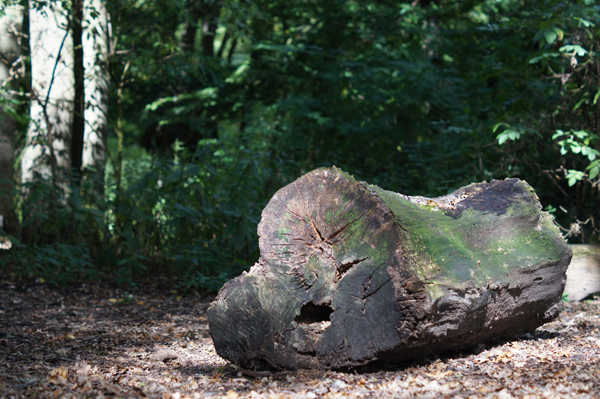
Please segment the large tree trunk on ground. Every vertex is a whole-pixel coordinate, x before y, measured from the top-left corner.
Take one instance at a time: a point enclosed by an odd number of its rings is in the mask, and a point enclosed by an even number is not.
[[[72,30],[66,10],[59,1],[51,1],[44,5],[40,5],[31,0],[29,17],[32,78],[31,101],[30,113],[31,119],[26,145],[21,163],[22,174],[21,178],[23,183],[34,181],[37,176],[48,179],[66,189],[71,166],[70,155],[70,146],[73,115],[73,106],[75,93],[74,62]]]
[[[86,177],[95,176],[99,184],[102,184],[98,189],[103,189],[103,180],[106,156],[106,139],[108,127],[108,102],[109,80],[108,66],[110,31],[110,25],[104,0],[84,0],[83,38],[82,38],[84,57],[85,95],[85,106],[84,117],[85,121],[83,153],[82,158],[82,171]]]
[[[342,367],[367,364],[376,360],[399,362],[529,331],[555,318],[561,309],[566,270],[572,254],[549,214],[544,213],[531,187],[517,179],[469,185],[448,196],[432,199],[405,196],[360,182],[336,168],[315,170],[277,192],[265,208],[258,228],[261,257],[251,270],[227,283],[222,289],[208,311],[211,334],[219,355],[243,367],[308,368]]]
[[[14,210],[13,197],[12,193],[13,185],[7,182],[13,182],[14,178],[13,157],[16,126],[15,119],[10,113],[15,111],[8,109],[12,106],[9,102],[13,97],[9,92],[13,87],[15,82],[11,72],[12,65],[17,59],[20,53],[20,48],[16,34],[21,30],[24,12],[22,6],[9,6],[4,9],[5,13],[0,19],[0,83],[2,87],[1,91],[0,116],[0,181],[0,196],[0,228],[12,235],[17,233],[17,220]]]

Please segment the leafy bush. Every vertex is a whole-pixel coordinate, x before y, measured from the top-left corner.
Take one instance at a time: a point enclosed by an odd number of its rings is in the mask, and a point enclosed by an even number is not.
[[[134,283],[142,276],[165,274],[177,277],[179,288],[215,292],[227,280],[238,274],[258,259],[256,228],[262,211],[274,189],[283,183],[277,169],[280,160],[256,148],[239,146],[213,139],[201,141],[194,152],[182,147],[180,142],[175,143],[172,159],[138,156],[125,160],[123,186],[117,190],[113,168],[107,167],[105,195],[101,196],[94,192],[94,182],[84,179],[81,186],[72,185],[66,194],[44,181],[29,184],[25,189],[27,200],[20,203],[22,235],[13,238],[15,246],[2,257],[2,264],[19,277],[40,277],[49,282],[62,284],[83,280],[107,278],[122,284]]]
[[[600,240],[600,209],[598,205],[600,190],[600,140],[598,134],[600,117],[599,100],[600,71],[598,67],[598,56],[600,16],[597,5],[587,1],[563,2],[555,0],[543,1],[543,6],[533,12],[523,11],[521,17],[527,23],[530,41],[537,46],[530,50],[526,61],[521,67],[531,86],[536,88],[533,98],[543,99],[504,116],[504,121],[496,125],[498,143],[504,147],[505,153],[525,175],[535,182],[541,198],[554,213],[566,236],[573,241],[591,242]],[[513,23],[521,24],[521,20],[514,19]]]

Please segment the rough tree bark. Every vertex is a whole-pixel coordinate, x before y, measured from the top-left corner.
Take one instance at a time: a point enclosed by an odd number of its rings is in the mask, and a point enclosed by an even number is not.
[[[104,0],[83,0],[83,33],[82,42],[83,48],[85,108],[84,113],[85,124],[84,131],[82,161],[82,171],[85,177],[96,176],[102,185],[99,189],[103,189],[103,180],[106,157],[106,139],[108,127],[108,102],[109,80],[108,64],[110,35],[110,24]]]
[[[254,368],[336,368],[367,364],[376,360],[399,362],[529,331],[555,318],[561,309],[566,270],[572,255],[550,215],[543,211],[530,185],[516,179],[469,185],[447,196],[433,199],[403,196],[359,181],[336,168],[315,170],[278,191],[264,209],[258,229],[261,257],[250,271],[228,282],[222,289],[208,311],[211,334],[219,355],[243,367]]]
[[[74,59],[72,29],[66,8],[63,8],[61,0],[42,3],[31,0],[29,15],[32,80],[30,116],[31,120],[27,135],[27,141],[21,163],[21,179],[23,183],[34,181],[38,176],[48,179],[66,189],[71,166],[70,155],[70,146],[75,90]]]
[[[15,119],[11,114],[10,101],[14,96],[9,93],[14,86],[15,80],[11,73],[12,66],[19,56],[20,48],[17,35],[21,30],[24,12],[22,7],[14,5],[5,8],[5,13],[0,19],[0,72],[1,94],[2,98],[0,104],[0,181],[0,196],[0,228],[12,235],[17,233],[17,220],[14,210],[12,191],[13,185],[7,182],[12,182],[14,173],[13,164],[14,144],[16,125]]]

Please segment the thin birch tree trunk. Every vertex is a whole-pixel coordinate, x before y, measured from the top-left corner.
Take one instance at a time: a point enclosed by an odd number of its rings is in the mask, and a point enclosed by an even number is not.
[[[106,138],[108,126],[108,101],[109,79],[108,64],[110,32],[110,23],[104,0],[84,0],[83,21],[83,33],[82,42],[84,54],[84,67],[85,101],[84,119],[85,119],[83,152],[82,159],[82,171],[84,175],[89,177],[94,176],[98,177],[99,183],[103,181],[106,153]]]
[[[0,178],[5,181],[0,183],[0,228],[11,234],[15,234],[17,229],[17,221],[14,209],[12,192],[13,184],[7,183],[14,181],[14,170],[13,166],[14,158],[14,142],[16,126],[15,119],[11,114],[10,101],[14,96],[9,93],[14,84],[15,80],[11,73],[12,66],[19,56],[20,50],[17,34],[21,29],[24,15],[23,8],[19,6],[10,6],[5,8],[5,13],[0,19],[0,83],[2,88],[0,93],[2,97],[0,101]]]
[[[60,1],[52,1],[42,5],[30,0],[30,39],[32,78],[31,101],[30,114],[31,120],[27,135],[27,141],[21,163],[21,178],[23,183],[31,182],[41,178],[48,179],[66,190],[71,165],[70,158],[70,146],[75,88],[73,45],[72,31],[67,10]]]

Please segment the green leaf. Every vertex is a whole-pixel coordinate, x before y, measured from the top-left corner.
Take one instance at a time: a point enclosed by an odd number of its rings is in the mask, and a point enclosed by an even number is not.
[[[501,145],[505,143],[508,139],[509,138],[507,133],[505,131],[497,136],[497,138],[499,145]]]
[[[242,81],[247,72],[250,68],[250,65],[249,60],[238,67],[234,73],[224,81],[228,82],[226,83],[238,83]]]
[[[581,100],[574,106],[573,111],[575,111],[580,108],[580,107],[585,101],[587,104],[587,98],[586,100],[585,98]]]
[[[533,57],[528,60],[529,64],[533,64],[536,63],[545,58],[552,58],[557,57],[561,55],[558,51],[553,50],[551,51],[545,51],[540,55]]]
[[[507,123],[503,122],[502,122],[495,124],[493,128],[493,132],[494,134],[499,127],[504,127],[508,128],[512,127]],[[600,91],[599,92],[600,94]]]
[[[571,169],[570,171],[569,169],[565,177],[567,178],[569,182],[569,186],[573,185],[578,181],[582,180],[584,178],[585,174],[584,172],[577,170],[575,170]]]
[[[589,161],[593,161],[598,157],[600,157],[600,151],[588,147],[589,149],[588,156],[587,154],[588,158]]]
[[[508,134],[509,138],[514,141],[520,138],[521,134],[520,132],[513,130],[512,130],[508,132]]]
[[[552,27],[540,30],[535,36],[534,41],[538,41],[543,37],[548,44],[552,44],[556,39],[562,40],[564,36],[564,32],[559,27]]]
[[[578,144],[571,144],[570,146],[571,152],[573,152],[575,154],[579,154],[582,150],[582,146]]]
[[[600,87],[594,97],[593,104],[596,105],[599,97],[600,97]]]
[[[588,51],[582,47],[578,45],[565,45],[560,48],[559,51],[562,52],[570,53],[574,52],[575,53],[579,56],[583,56],[588,53]]]
[[[589,136],[589,135],[590,134],[583,130],[579,130],[581,131],[573,131],[573,133],[577,138],[582,139],[583,139]]]
[[[558,35],[559,40],[563,40],[564,36],[564,34],[563,30],[557,27],[553,27],[554,32]]]
[[[595,166],[597,167],[592,168],[589,173],[589,179],[592,180],[593,180],[599,175],[600,171],[600,166]]]
[[[176,138],[171,147],[172,147],[173,151],[177,153],[180,152],[181,152],[185,149],[185,145],[183,141],[179,140],[179,138]]]
[[[596,160],[594,161],[589,165],[588,166],[586,169],[587,170],[589,170],[596,167],[600,166],[600,160]]]
[[[552,136],[552,140],[554,140],[559,137],[567,134],[563,131],[561,130],[556,130],[556,133]]]
[[[509,139],[513,141],[517,140],[521,137],[521,133],[513,128],[506,130],[502,133],[497,136],[497,138],[499,142],[499,144],[503,144],[505,142]]]
[[[580,21],[579,22],[579,26],[588,27],[592,27],[596,25],[590,21],[586,20],[582,18],[577,18],[577,17],[573,19]]]

